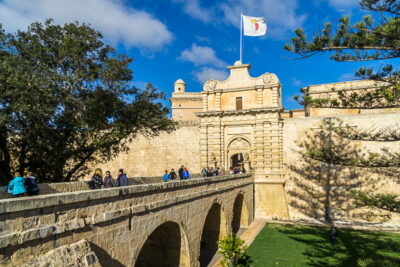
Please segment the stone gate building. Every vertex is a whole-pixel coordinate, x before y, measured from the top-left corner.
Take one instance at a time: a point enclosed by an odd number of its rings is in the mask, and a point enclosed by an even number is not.
[[[364,225],[392,230],[400,230],[400,217],[398,213],[369,208],[357,208],[347,191],[353,189],[378,193],[400,194],[399,167],[370,168],[346,166],[314,160],[308,152],[319,144],[332,144],[342,153],[366,155],[370,153],[400,153],[400,141],[351,139],[332,130],[332,126],[344,126],[362,131],[378,131],[382,129],[392,129],[400,125],[400,109],[321,108],[309,107],[305,109],[285,111],[281,102],[282,85],[275,74],[267,73],[255,78],[249,76],[250,65],[237,62],[229,67],[230,75],[226,81],[209,80],[205,84],[202,92],[186,92],[185,82],[180,79],[175,82],[171,100],[173,120],[180,121],[176,131],[151,138],[139,135],[130,143],[130,151],[120,154],[112,160],[92,167],[110,171],[114,177],[118,169],[123,168],[136,182],[151,181],[152,184],[90,191],[80,188],[85,182],[62,186],[47,185],[48,195],[25,198],[0,200],[0,266],[45,266],[54,258],[59,265],[78,262],[85,266],[153,266],[159,266],[158,258],[163,258],[168,266],[206,266],[216,251],[216,241],[226,234],[247,227],[255,218],[301,221]],[[214,177],[164,183],[153,183],[158,179],[141,177],[162,175],[165,170],[176,169],[185,164],[191,173],[200,173],[202,167],[226,168],[243,164],[249,173],[237,176]],[[310,86],[301,89],[312,98],[335,96],[338,90],[346,93],[363,89],[372,90],[380,85],[370,81],[354,81]]]
[[[110,162],[98,166],[104,169],[117,170],[120,166],[137,176],[149,176],[160,175],[167,169],[178,168],[183,164],[193,173],[199,173],[203,167],[225,168],[226,172],[231,166],[242,165],[254,174],[255,198],[255,217],[260,218],[275,218],[295,220],[323,220],[326,215],[341,221],[369,221],[393,223],[400,223],[400,218],[396,214],[379,211],[368,211],[372,214],[366,219],[362,210],[357,209],[351,205],[352,201],[345,193],[345,188],[372,189],[382,192],[400,193],[400,185],[394,181],[396,168],[388,168],[378,172],[372,168],[349,167],[314,161],[307,156],[307,146],[316,143],[330,120],[335,120],[339,123],[363,131],[376,130],[395,127],[400,124],[400,109],[321,108],[309,107],[302,109],[286,111],[282,106],[282,85],[275,74],[266,73],[258,77],[251,77],[249,73],[250,65],[238,62],[228,67],[230,75],[226,81],[209,80],[205,82],[201,92],[187,92],[185,82],[179,78],[174,84],[174,91],[171,96],[172,119],[180,122],[177,130],[169,134],[164,133],[155,138],[138,136],[131,145],[131,151],[120,155]],[[373,81],[351,81],[308,86],[300,90],[312,98],[325,97],[333,97],[341,90],[344,94],[359,90],[372,90],[380,85]],[[380,153],[382,148],[394,152],[400,152],[400,142],[351,140],[332,134],[341,150],[351,153],[359,149],[364,153]],[[325,194],[326,190],[334,195]],[[341,190],[329,190],[337,187]]]

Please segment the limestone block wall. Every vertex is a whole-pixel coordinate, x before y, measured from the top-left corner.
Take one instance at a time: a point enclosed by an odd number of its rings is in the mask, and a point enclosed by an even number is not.
[[[20,266],[47,255],[51,251],[85,239],[90,243],[90,251],[94,252],[101,266],[134,266],[136,260],[146,241],[156,229],[168,222],[178,225],[182,237],[181,248],[181,254],[188,255],[180,266],[199,266],[199,257],[201,250],[200,243],[205,222],[213,207],[219,207],[221,216],[216,222],[220,223],[220,233],[226,233],[231,231],[236,210],[247,213],[244,217],[247,221],[244,226],[248,225],[254,220],[253,178],[251,174],[244,174],[220,177],[214,177],[145,185],[141,185],[57,194],[1,200],[0,205],[0,266]],[[246,207],[237,207],[238,198],[241,205]]]
[[[172,93],[172,97],[169,99],[171,103],[172,115],[172,119],[176,121],[197,121],[200,119],[194,113],[202,111],[202,97],[201,93],[189,92],[178,92],[180,93],[174,92],[176,93]]]
[[[385,113],[346,115],[331,117],[293,118],[284,120],[283,137],[285,183],[285,190],[289,211],[290,220],[316,220],[323,221],[327,219],[337,222],[349,222],[367,224],[378,224],[385,227],[400,227],[400,218],[398,214],[375,209],[363,208],[355,208],[352,199],[348,193],[349,189],[358,189],[375,193],[391,193],[400,194],[400,186],[398,176],[400,169],[395,167],[377,168],[351,167],[325,163],[312,159],[306,155],[307,148],[321,141],[321,131],[324,131],[324,140],[326,144],[332,143],[340,150],[345,152],[368,156],[369,152],[382,153],[382,148],[395,153],[400,151],[400,141],[389,142],[369,141],[355,141],[342,137],[331,131],[325,132],[324,121],[340,121],[345,125],[365,130],[378,129],[388,127],[398,127],[400,123],[400,112]]]
[[[117,177],[118,170],[122,168],[126,172],[128,177],[160,176],[164,174],[165,170],[170,171],[172,167],[177,172],[181,165],[185,165],[191,174],[200,173],[199,138],[199,126],[195,123],[187,123],[182,125],[175,131],[171,133],[163,133],[156,137],[146,137],[141,135],[136,138],[129,144],[130,150],[125,153],[121,153],[111,161],[93,166],[93,170],[98,167],[102,169],[103,173],[108,169],[113,177]]]

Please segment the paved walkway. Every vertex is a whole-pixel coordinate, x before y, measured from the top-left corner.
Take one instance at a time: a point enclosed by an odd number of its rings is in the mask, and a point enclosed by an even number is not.
[[[256,237],[266,224],[267,220],[261,219],[257,219],[253,221],[253,222],[248,228],[244,230],[242,234],[239,233],[240,238],[245,241],[245,245],[248,246],[253,242]],[[213,259],[209,265],[210,266],[217,267],[221,267],[221,263],[222,257],[221,255],[216,255]]]

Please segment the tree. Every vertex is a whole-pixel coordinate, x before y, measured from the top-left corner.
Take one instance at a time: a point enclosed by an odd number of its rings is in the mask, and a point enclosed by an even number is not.
[[[219,241],[217,241],[218,245],[218,249],[217,253],[223,256],[224,260],[220,264],[225,267],[246,266],[249,264],[249,259],[246,255],[247,248],[244,244],[244,241],[234,234],[229,234],[224,238]]]
[[[360,7],[371,14],[363,16],[363,20],[351,26],[349,17],[345,16],[339,20],[339,24],[335,27],[330,23],[325,23],[322,31],[313,34],[310,41],[302,28],[295,30],[296,36],[285,46],[286,50],[297,54],[302,58],[310,57],[318,53],[331,53],[331,59],[340,62],[379,60],[388,60],[400,57],[400,3],[396,0],[360,0]],[[306,106],[363,107],[398,107],[400,103],[400,71],[389,64],[378,69],[362,67],[355,74],[358,78],[375,80],[380,82],[381,86],[373,91],[363,90],[351,93],[350,97],[339,92],[338,99],[313,99],[307,95],[302,98],[298,96],[294,97],[301,104]],[[368,158],[363,158],[358,155],[345,158],[341,157],[341,152],[333,147],[323,147],[307,152],[311,158],[327,162],[334,161],[347,165],[376,167],[400,166],[400,153],[388,153],[384,151],[383,155],[369,154]],[[400,197],[395,194],[376,194],[353,189],[349,191],[354,197],[356,206],[369,206],[396,212],[400,212]],[[348,127],[336,127],[330,128],[340,135],[349,139],[358,140],[366,139],[377,141],[399,141],[400,137],[397,131],[399,125],[394,125],[395,131],[376,131],[372,134],[367,132],[350,132]]]
[[[3,185],[11,175],[10,171],[30,169],[43,181],[68,181],[85,173],[87,164],[95,160],[101,161],[108,160],[120,152],[128,149],[127,144],[139,132],[148,135],[156,135],[161,131],[172,131],[175,125],[167,116],[169,110],[158,101],[166,96],[150,84],[143,91],[133,86],[133,72],[128,68],[133,59],[125,55],[116,53],[115,49],[103,42],[101,33],[84,24],[69,23],[62,26],[53,24],[51,19],[42,24],[37,22],[30,25],[26,31],[19,31],[15,34],[6,34],[0,24],[0,108],[0,148],[6,156],[5,160],[9,170],[2,169]]]
[[[361,8],[371,13],[371,14],[363,16],[363,20],[351,25],[349,16],[344,16],[339,20],[339,24],[335,27],[330,23],[325,23],[322,31],[313,34],[311,40],[308,40],[307,36],[302,28],[295,30],[296,36],[292,38],[292,42],[285,45],[285,49],[289,51],[297,54],[302,58],[310,57],[318,53],[331,53],[331,59],[340,62],[379,60],[386,60],[400,57],[400,4],[395,0],[360,0]],[[362,67],[354,74],[359,78],[376,80],[386,83],[380,89],[376,90],[372,93],[368,91],[358,92],[353,92],[351,96],[352,101],[348,101],[348,96],[339,94],[339,98],[332,102],[324,99],[312,99],[306,96],[302,100],[297,95],[295,99],[306,105],[356,106],[363,107],[367,106],[371,108],[371,102],[374,107],[389,106],[398,106],[400,103],[400,81],[399,70],[395,68],[390,63],[377,69]]]

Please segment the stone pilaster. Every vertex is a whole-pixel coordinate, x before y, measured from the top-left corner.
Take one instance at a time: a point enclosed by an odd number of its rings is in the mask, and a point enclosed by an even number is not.
[[[264,141],[263,136],[263,126],[262,121],[257,121],[255,126],[254,141],[254,152],[255,162],[254,166],[256,174],[257,173],[263,173],[264,165],[264,150],[263,145]],[[261,114],[257,114],[257,116],[261,117]]]
[[[275,105],[279,106],[280,104],[280,86],[277,86],[272,88],[272,101],[273,105]]]
[[[262,107],[263,105],[263,90],[262,88],[258,88],[257,91],[257,103],[259,107]]]
[[[267,121],[268,122],[264,122],[263,126],[264,150],[264,170],[267,170],[265,171],[270,172],[272,169],[272,145],[273,145],[272,141],[270,137],[271,133],[271,122]]]
[[[207,167],[208,155],[208,144],[207,125],[204,123],[203,122],[200,128],[200,166],[201,168],[206,167]]]
[[[207,112],[208,110],[208,92],[202,92],[202,110],[203,112]]]
[[[220,90],[216,92],[216,110],[219,111],[221,110],[221,93],[222,91]]]

